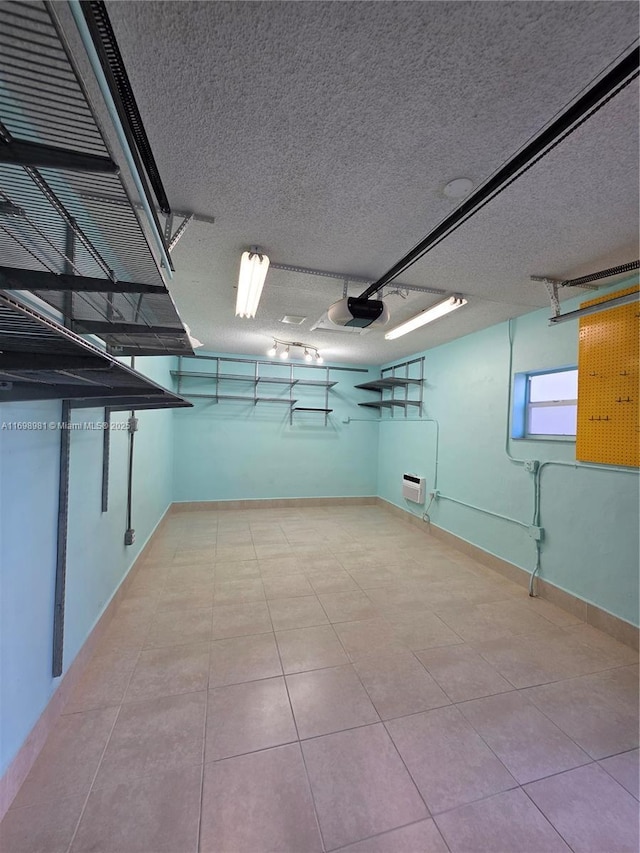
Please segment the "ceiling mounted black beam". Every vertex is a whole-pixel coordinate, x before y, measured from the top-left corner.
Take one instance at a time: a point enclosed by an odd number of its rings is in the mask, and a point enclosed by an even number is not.
[[[130,333],[136,335],[174,335],[180,337],[184,337],[185,333],[181,327],[161,326],[150,326],[132,323],[126,323],[86,320],[78,320],[73,322],[73,330],[82,333],[101,335],[105,334],[109,335],[126,334]]]
[[[107,174],[117,174],[119,170],[117,164],[107,157],[74,151],[38,143],[19,140],[14,138],[9,141],[3,141],[0,145],[0,163],[4,163],[35,168],[48,168]]]
[[[165,348],[155,348],[148,346],[139,346],[135,344],[124,345],[115,343],[108,341],[107,352],[115,357],[132,356],[140,357],[147,356],[156,356],[161,355],[169,350]],[[176,355],[189,356],[193,355],[193,351],[186,348],[182,349],[174,347],[170,353]]]
[[[114,400],[114,405],[133,400],[143,400],[149,404],[156,402],[163,402],[164,396],[161,392],[151,395],[141,393],[141,387],[128,388],[126,387],[114,389],[113,396],[108,389],[102,386],[96,388],[80,385],[64,384],[62,375],[60,384],[21,383],[18,379],[9,379],[13,386],[10,390],[10,401],[33,401],[49,399],[58,399],[73,400],[75,405],[83,405],[87,407],[99,407],[110,405],[109,400]],[[4,392],[0,390],[0,401]]]
[[[522,175],[634,79],[638,76],[640,60],[640,48],[635,48],[554,120],[535,138],[510,159],[413,248],[376,281],[363,291],[359,298],[368,299],[410,267]]]
[[[83,276],[59,275],[48,272],[0,266],[0,287],[7,289],[37,291],[101,292],[108,293],[137,293],[162,294],[166,292],[164,287],[141,283],[117,281]]]
[[[75,400],[71,401],[71,408],[107,408],[112,411],[148,410],[161,408],[162,407],[156,399],[141,396],[136,397],[110,397],[98,398],[90,400]],[[180,398],[173,398],[180,401],[170,403],[170,408],[188,408],[193,406],[187,401]]]
[[[18,370],[23,371],[67,371],[100,370],[106,372],[113,370],[113,365],[105,362],[103,358],[96,356],[81,356],[51,353],[46,354],[4,350],[0,355],[0,371]]]

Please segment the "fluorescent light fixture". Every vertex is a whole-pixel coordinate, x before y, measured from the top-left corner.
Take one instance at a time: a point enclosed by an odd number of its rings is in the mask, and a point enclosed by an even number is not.
[[[467,304],[467,300],[461,297],[453,296],[448,299],[430,308],[423,311],[386,333],[385,334],[385,339],[392,340],[404,335],[414,330],[447,314],[463,305]]]
[[[269,265],[269,258],[261,252],[254,246],[249,252],[242,252],[236,304],[236,316],[247,318],[254,318],[257,310]]]

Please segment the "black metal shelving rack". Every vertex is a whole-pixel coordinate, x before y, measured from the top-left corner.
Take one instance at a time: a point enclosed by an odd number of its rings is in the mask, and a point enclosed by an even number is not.
[[[355,388],[376,392],[380,395],[379,399],[361,402],[357,404],[362,407],[377,409],[381,416],[383,410],[388,410],[393,418],[395,409],[400,409],[404,411],[404,418],[408,417],[408,412],[412,407],[422,416],[424,372],[424,357],[420,357],[382,369],[380,378],[356,385]],[[408,397],[411,389],[418,390],[419,395],[417,399]],[[403,396],[398,396],[395,392],[399,392]],[[417,376],[410,374],[418,372]]]
[[[193,354],[191,343],[162,276],[157,250],[152,252],[140,211],[141,197],[134,197],[123,163],[116,163],[104,137],[57,22],[55,4],[6,2],[0,4],[0,259],[0,289],[29,292],[58,311],[70,329],[80,334],[96,334],[115,355]],[[156,218],[153,228],[166,260],[170,256]],[[140,173],[141,186],[147,189],[150,211],[155,211],[144,173]],[[93,8],[84,8],[87,15],[95,14]],[[114,101],[121,98],[114,86]]]

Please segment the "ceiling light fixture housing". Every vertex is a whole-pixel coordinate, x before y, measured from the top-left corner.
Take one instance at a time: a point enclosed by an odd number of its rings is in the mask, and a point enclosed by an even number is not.
[[[474,183],[470,178],[463,177],[450,180],[444,187],[443,192],[446,197],[453,199],[461,199],[468,195],[474,187]]]
[[[385,334],[385,340],[393,340],[406,334],[428,323],[438,319],[468,303],[467,300],[459,296],[453,296],[448,299],[429,308],[423,311],[399,325]]]
[[[278,352],[278,347],[283,347],[279,354],[281,359],[288,359],[289,357],[291,348],[298,348],[303,350],[303,357],[306,362],[311,362],[315,359],[317,363],[323,363],[323,359],[320,354],[317,348],[311,345],[300,342],[286,341],[274,338],[272,347],[267,351],[267,355],[271,357],[275,356]]]
[[[255,318],[262,291],[269,266],[269,258],[257,247],[252,247],[250,251],[242,252],[237,294],[235,315],[244,318]]]
[[[372,300],[353,297],[346,297],[330,305],[326,315],[330,322],[337,326],[348,327],[366,328],[374,325],[379,326],[386,325],[391,317],[386,305],[380,300]]]

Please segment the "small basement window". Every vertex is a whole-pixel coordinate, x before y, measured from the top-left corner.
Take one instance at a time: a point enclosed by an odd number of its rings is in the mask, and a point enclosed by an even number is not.
[[[574,367],[535,372],[521,373],[515,375],[512,438],[575,438],[577,422],[578,371]]]

